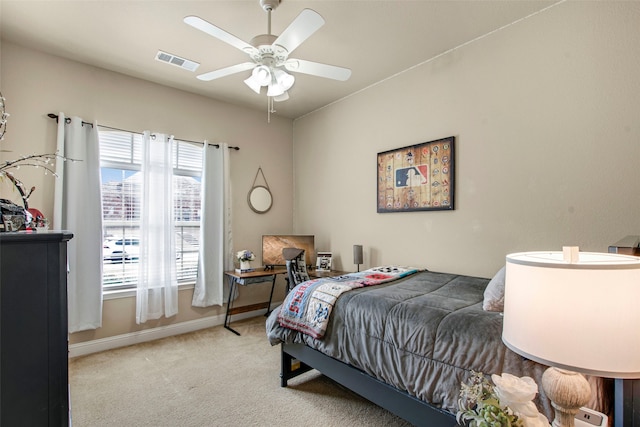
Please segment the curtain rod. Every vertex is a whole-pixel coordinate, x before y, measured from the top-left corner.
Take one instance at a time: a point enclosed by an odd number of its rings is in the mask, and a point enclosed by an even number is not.
[[[132,133],[137,134],[142,134],[141,132],[137,132],[113,127],[105,125],[98,124],[98,126],[109,129],[117,131]],[[184,139],[177,138],[173,137],[181,141],[195,144],[204,145],[206,142],[188,140]],[[58,115],[50,112],[47,116],[52,119],[55,119],[58,123]],[[238,151],[240,148],[236,146],[230,146],[227,148]],[[89,125],[93,127],[92,123],[82,121],[82,125]],[[65,118],[65,123],[68,124],[71,122],[71,118]],[[214,146],[219,149],[220,144],[212,144],[206,143],[206,144]]]

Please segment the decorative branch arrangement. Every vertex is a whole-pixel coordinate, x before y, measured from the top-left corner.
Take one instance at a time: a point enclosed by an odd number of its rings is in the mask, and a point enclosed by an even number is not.
[[[33,185],[28,191],[23,183],[17,178],[9,170],[13,169],[17,170],[24,166],[25,167],[43,168],[45,176],[49,174],[58,177],[55,171],[55,160],[60,159],[64,161],[68,160],[75,161],[74,159],[68,159],[56,153],[46,153],[44,154],[33,154],[0,163],[0,181],[5,177],[9,179],[19,192],[21,196],[25,211],[29,210],[28,203],[28,199],[35,190]],[[3,140],[6,132],[8,114],[5,109],[5,102],[6,100],[0,91],[0,141]]]
[[[68,160],[56,153],[48,153],[46,154],[35,154],[24,156],[14,160],[8,161],[0,165],[0,174],[4,174],[6,170],[11,168],[20,169],[20,167],[25,166],[39,168],[43,168],[46,176],[49,172],[55,177],[59,176],[54,171],[56,157],[63,160]]]
[[[3,97],[1,91],[0,93],[0,141],[3,140],[7,125],[7,119],[9,115],[5,110],[5,98]]]
[[[21,181],[14,177],[14,175],[9,172],[4,171],[3,175],[5,176],[11,181],[18,190],[21,196],[25,210],[28,210],[28,199],[35,189],[35,186],[32,186],[28,193],[25,188],[25,187]]]
[[[8,169],[20,169],[22,166],[38,168],[43,168],[45,176],[46,175],[50,174],[57,178],[58,176],[54,169],[56,157],[64,161],[68,160],[75,161],[74,159],[68,159],[55,153],[49,153],[45,154],[35,154],[24,156],[14,160],[7,161],[0,165],[0,179],[7,177],[14,185],[20,194],[25,208],[28,209],[28,199],[35,189],[35,187],[31,187],[28,193],[23,183],[12,174]]]

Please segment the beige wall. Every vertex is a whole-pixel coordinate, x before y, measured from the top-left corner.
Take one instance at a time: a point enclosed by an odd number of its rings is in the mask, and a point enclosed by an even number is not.
[[[637,115],[640,110],[640,4],[636,2],[576,2],[570,1],[368,89],[292,123],[276,116],[269,125],[263,112],[249,110],[3,43],[0,60],[0,88],[7,99],[10,120],[7,136],[1,147],[14,153],[0,153],[0,161],[16,155],[54,150],[55,123],[45,114],[60,111],[124,129],[165,131],[184,139],[225,141],[242,149],[231,154],[233,170],[235,247],[259,250],[261,234],[294,232],[315,234],[318,249],[334,251],[336,268],[352,269],[352,244],[364,244],[366,266],[394,263],[411,264],[435,270],[486,276],[494,274],[510,251],[558,249],[563,245],[579,245],[583,250],[604,251],[609,244],[628,234],[640,234],[640,122]],[[456,137],[456,209],[452,211],[376,214],[376,153],[452,135]],[[134,324],[135,302],[132,298],[105,301],[103,329],[73,335],[72,342],[117,335],[142,329]],[[275,198],[274,208],[264,216],[256,215],[246,206],[246,195],[259,165],[263,168]],[[38,188],[30,203],[51,215],[53,179],[21,168],[20,179]],[[199,309],[190,307],[191,290],[180,293],[180,314],[175,318],[148,323],[145,328],[221,314],[221,308]],[[258,302],[267,295],[264,285],[242,289],[239,304]],[[0,197],[16,198],[6,187],[0,190]],[[279,282],[276,300],[280,299],[282,286]]]
[[[56,57],[3,41],[0,74],[0,87],[7,101],[7,112],[11,114],[2,148],[12,153],[0,152],[0,162],[22,155],[55,151],[56,122],[46,115],[63,111],[67,116],[81,116],[84,120],[133,131],[149,130],[173,134],[180,139],[222,141],[241,148],[231,152],[234,233],[234,249],[251,249],[260,255],[262,234],[292,232],[292,121],[274,115],[268,125],[265,112],[253,111]],[[179,292],[179,314],[173,318],[150,322],[141,327],[135,324],[135,299],[131,298],[106,300],[104,304],[103,327],[97,330],[72,334],[71,342],[107,337],[224,313],[221,307],[206,309],[190,307],[192,289]],[[38,208],[47,216],[52,216],[54,178],[37,170],[22,168],[14,174],[29,187],[35,185],[37,189],[30,200],[30,206]],[[254,214],[245,201],[258,167],[262,168],[274,196],[273,208],[264,215]],[[268,284],[242,288],[237,306],[268,300]],[[5,183],[0,187],[0,197],[18,201],[18,193]],[[284,285],[280,277],[275,300],[282,300]]]
[[[333,251],[339,259],[338,267],[353,269],[352,244],[364,245],[365,267],[394,263],[415,265],[435,270],[491,277],[503,263],[506,253],[529,250],[558,250],[564,245],[579,245],[583,251],[606,251],[608,245],[629,234],[640,234],[640,28],[640,2],[580,2],[570,1],[441,57],[294,122],[294,227],[297,232],[316,233],[318,249]],[[456,136],[455,211],[376,214],[376,153],[449,136]]]

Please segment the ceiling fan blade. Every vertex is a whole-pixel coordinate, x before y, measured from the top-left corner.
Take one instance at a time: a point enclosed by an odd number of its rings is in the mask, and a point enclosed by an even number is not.
[[[256,48],[248,43],[210,23],[196,16],[186,16],[183,21],[189,25],[237,48],[248,54],[252,54],[257,52]]]
[[[198,75],[197,78],[204,81],[209,81],[240,72],[248,70],[253,68],[258,64],[251,62],[246,62],[244,63],[238,64]]]
[[[341,81],[345,81],[349,79],[351,75],[351,70],[347,68],[298,59],[290,59],[283,65],[286,69],[293,72],[297,72]]]
[[[283,46],[290,54],[292,52],[309,37],[321,27],[324,25],[325,21],[318,13],[310,9],[304,9],[273,43],[275,45]]]

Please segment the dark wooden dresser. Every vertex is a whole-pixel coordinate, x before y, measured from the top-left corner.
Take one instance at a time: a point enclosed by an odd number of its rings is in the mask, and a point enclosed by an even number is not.
[[[640,236],[636,235],[629,235],[618,241],[614,243],[608,247],[608,252],[611,253],[625,254],[628,255],[640,256]]]
[[[614,422],[615,427],[635,427],[640,425],[640,380],[636,379],[615,379],[615,393],[620,398],[616,398]],[[608,248],[608,252],[636,256],[640,256],[640,236],[636,235],[629,235],[612,244]]]
[[[17,232],[0,233],[0,426],[68,426],[70,421],[68,379],[67,260],[67,242],[73,237],[70,232],[51,232],[38,233]]]

